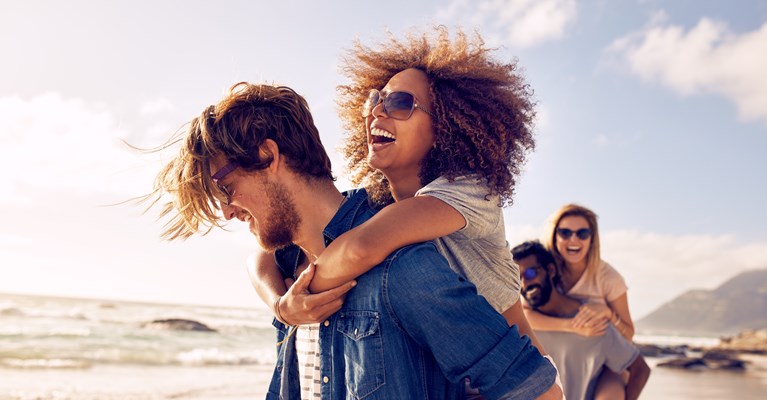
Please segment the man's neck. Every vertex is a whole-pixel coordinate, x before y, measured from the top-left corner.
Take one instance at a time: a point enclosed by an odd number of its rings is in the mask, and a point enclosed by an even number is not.
[[[339,209],[344,197],[331,180],[313,180],[296,185],[292,188],[297,211],[301,218],[301,224],[295,238],[295,244],[302,248],[310,257],[310,261],[314,262],[317,256],[324,250],[325,246],[323,235],[323,231]]]
[[[536,311],[555,317],[566,318],[572,317],[576,315],[581,305],[581,302],[558,292],[555,287],[552,291],[549,301],[545,304],[536,308]]]

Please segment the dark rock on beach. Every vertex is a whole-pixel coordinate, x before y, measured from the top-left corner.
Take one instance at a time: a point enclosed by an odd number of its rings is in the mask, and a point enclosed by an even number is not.
[[[636,346],[639,350],[641,355],[645,357],[654,357],[677,356],[684,356],[690,348],[686,345],[674,346],[661,346],[650,344],[636,344]]]
[[[698,370],[718,370],[741,371],[745,370],[749,362],[741,359],[740,354],[767,354],[767,329],[747,329],[732,337],[721,337],[719,345],[705,348],[695,348],[682,345],[668,347],[653,345],[637,345],[643,355],[647,357],[658,357],[667,359],[657,364],[660,367],[665,367]]]
[[[746,366],[746,362],[738,358],[737,354],[732,354],[727,352],[715,351],[708,351],[703,353],[701,357],[679,357],[658,364],[659,367],[667,367],[689,369],[706,369],[727,370],[740,371],[744,370]]]
[[[706,365],[702,359],[697,357],[680,357],[665,361],[658,364],[659,367],[684,368],[684,369],[705,368]]]
[[[183,331],[210,332],[217,332],[217,331],[200,322],[186,319],[160,319],[142,324],[142,328]]]

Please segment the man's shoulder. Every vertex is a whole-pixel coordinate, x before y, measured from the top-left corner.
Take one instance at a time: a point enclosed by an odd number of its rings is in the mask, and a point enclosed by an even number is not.
[[[445,279],[452,281],[452,277],[459,277],[450,267],[448,261],[440,254],[433,242],[423,242],[402,247],[391,253],[379,267],[383,267],[380,272],[386,274],[390,289],[396,287],[402,289],[409,288],[416,291],[421,290],[425,286],[432,285]]]
[[[410,244],[396,250],[389,255],[386,260],[393,265],[404,264],[406,263],[431,264],[439,262],[447,262],[439,252],[433,242],[419,242],[421,243]]]

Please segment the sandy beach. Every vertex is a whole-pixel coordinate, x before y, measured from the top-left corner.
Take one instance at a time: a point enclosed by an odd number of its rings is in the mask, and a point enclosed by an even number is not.
[[[11,400],[55,399],[106,400],[170,399],[247,400],[264,398],[272,370],[269,366],[185,367],[154,367],[100,366],[82,370],[38,370],[0,369],[0,398]],[[694,400],[761,399],[767,390],[767,356],[744,356],[751,364],[746,372],[677,370],[657,367],[658,359],[649,357],[648,361],[652,368],[652,375],[642,395],[641,399],[662,400]]]

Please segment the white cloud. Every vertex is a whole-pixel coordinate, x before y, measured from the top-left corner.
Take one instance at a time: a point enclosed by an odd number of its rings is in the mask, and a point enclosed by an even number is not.
[[[767,268],[767,242],[742,242],[729,235],[683,235],[679,236],[624,230],[600,232],[602,247],[602,258],[618,270],[624,277],[629,287],[629,302],[634,320],[639,319],[663,304],[691,289],[713,289],[739,273],[750,270]],[[543,229],[530,226],[513,227],[509,226],[507,230],[508,241],[512,247],[526,240],[543,238]]]
[[[135,152],[128,149],[119,139],[127,137],[127,132],[118,122],[112,112],[100,105],[90,104],[78,98],[67,99],[56,93],[47,93],[28,100],[16,96],[0,98],[0,119],[3,123],[3,133],[0,137],[0,168],[8,173],[2,191],[2,202],[29,201],[24,197],[40,188],[53,192],[62,190],[86,195],[112,193],[130,194],[145,193],[151,185],[152,177],[136,168],[147,165]]]
[[[683,27],[667,24],[665,14],[661,13],[652,18],[648,27],[642,31],[633,33],[615,40],[605,51],[608,56],[615,56],[620,65],[647,82],[657,82],[684,96],[702,93],[711,93],[721,95],[733,102],[737,107],[740,117],[745,120],[760,120],[767,124],[767,72],[767,22],[754,31],[738,34],[731,32],[726,23],[705,18],[701,19],[695,27],[686,32]]]
[[[169,99],[162,97],[153,99],[142,104],[140,108],[140,114],[143,116],[150,116],[175,110],[175,106],[173,104]]]
[[[462,0],[455,0],[437,14],[437,20],[442,21],[453,21],[473,27],[481,27],[483,36],[487,39],[501,35],[500,41],[519,47],[531,47],[546,42],[562,38],[567,27],[573,23],[577,15],[576,4],[575,0],[488,0],[473,2]]]

